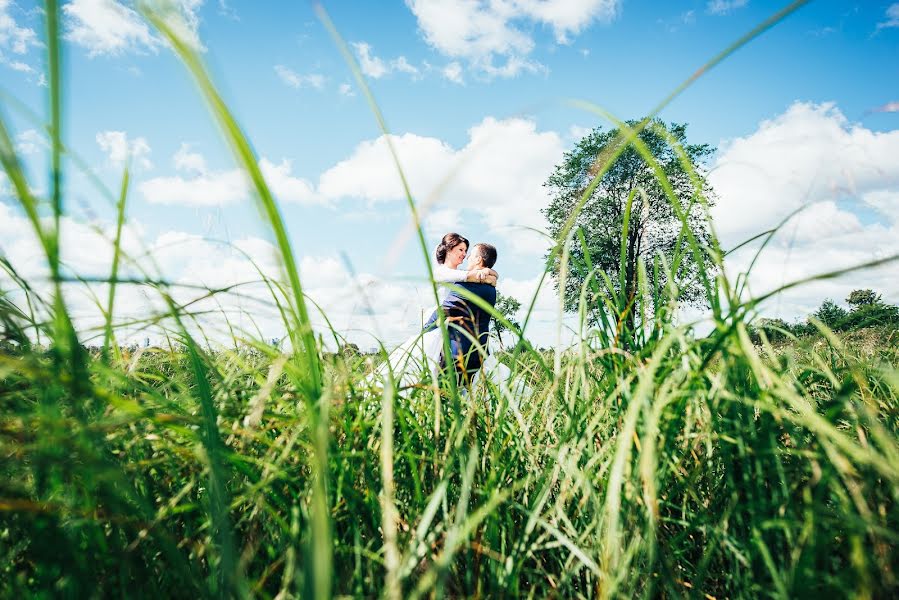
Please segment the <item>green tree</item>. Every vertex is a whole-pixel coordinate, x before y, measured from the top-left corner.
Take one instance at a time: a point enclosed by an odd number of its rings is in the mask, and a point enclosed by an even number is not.
[[[520,325],[516,320],[515,316],[521,308],[521,302],[513,297],[502,294],[498,292],[495,308],[508,322],[520,330]],[[496,334],[499,341],[500,347],[502,347],[502,341],[501,334],[509,329],[504,324],[493,318],[493,330]]]
[[[859,289],[851,292],[846,300],[852,309],[855,310],[865,306],[869,306],[881,303],[881,296],[871,289]]]
[[[830,299],[825,299],[822,304],[813,314],[814,317],[832,330],[836,330],[840,329],[848,314],[846,310]]]
[[[568,277],[562,291],[566,310],[576,311],[581,290],[593,266],[608,274],[616,294],[623,292],[626,303],[632,307],[637,290],[639,261],[645,261],[651,285],[663,289],[668,283],[664,270],[659,267],[657,278],[653,274],[654,257],[661,255],[670,259],[677,250],[685,251],[688,243],[681,221],[653,168],[631,143],[617,158],[601,178],[574,223],[582,230],[585,243],[572,243]],[[713,151],[707,144],[687,144],[686,124],[668,124],[656,119],[640,132],[639,137],[657,162],[668,181],[686,218],[686,223],[701,246],[708,246],[712,241],[706,208],[700,200],[701,195],[710,206],[714,200],[713,191],[705,179],[704,161]],[[604,158],[621,144],[622,134],[618,128],[605,131],[599,127],[580,140],[555,169],[545,184],[550,196],[550,204],[542,211],[548,220],[550,234],[557,238],[580,199],[605,162]],[[700,306],[704,300],[704,288],[697,276],[698,266],[691,253],[687,250],[674,276],[680,301]],[[679,146],[698,178],[697,185],[676,153]],[[631,206],[626,239],[622,240],[627,206],[630,200]],[[552,266],[558,289],[560,260],[557,256]],[[634,310],[624,316],[631,326],[634,321]],[[627,121],[628,127],[637,127],[638,121]],[[594,313],[589,316],[596,323],[598,314]],[[624,244],[624,261],[620,259]]]

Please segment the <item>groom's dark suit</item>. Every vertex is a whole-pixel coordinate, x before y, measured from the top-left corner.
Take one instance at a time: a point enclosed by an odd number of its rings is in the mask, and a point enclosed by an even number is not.
[[[491,315],[480,307],[468,301],[458,291],[451,291],[442,303],[448,322],[448,331],[453,364],[458,375],[464,375],[463,381],[470,381],[481,366],[482,358],[481,353],[473,343],[473,337],[486,352],[489,335]],[[482,283],[471,283],[463,282],[456,285],[483,300],[491,306],[495,306],[497,295],[496,287]],[[427,331],[438,327],[436,310],[423,328]],[[449,368],[449,361],[441,360],[442,364]]]

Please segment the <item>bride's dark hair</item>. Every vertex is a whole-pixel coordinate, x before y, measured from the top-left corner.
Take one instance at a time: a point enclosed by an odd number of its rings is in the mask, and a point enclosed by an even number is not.
[[[448,252],[460,244],[465,244],[468,248],[470,245],[467,239],[456,233],[447,233],[442,239],[435,252],[435,257],[438,264],[443,264]]]

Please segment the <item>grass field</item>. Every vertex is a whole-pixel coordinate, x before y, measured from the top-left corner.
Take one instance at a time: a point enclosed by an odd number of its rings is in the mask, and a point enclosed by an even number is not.
[[[583,288],[578,346],[546,352],[522,344],[500,357],[530,388],[526,396],[488,385],[463,393],[451,378],[401,390],[388,379],[382,388],[365,380],[373,365],[363,356],[324,352],[322,338],[314,332],[286,227],[243,134],[195,55],[175,36],[159,13],[149,7],[144,14],[166,35],[191,72],[225,138],[254,183],[260,209],[282,256],[284,278],[265,281],[290,333],[290,352],[236,333],[233,348],[212,347],[198,339],[190,308],[178,303],[164,281],[142,284],[169,307],[157,324],[171,342],[165,347],[134,350],[116,344],[115,297],[121,260],[119,239],[101,307],[106,317],[102,344],[89,350],[70,314],[64,292],[73,285],[60,263],[58,225],[63,205],[58,175],[46,199],[33,197],[5,124],[0,120],[0,159],[47,258],[48,286],[22,280],[7,261],[0,298],[0,589],[5,597],[445,597],[884,598],[899,595],[899,437],[899,343],[895,332],[869,331],[869,344],[843,340],[822,327],[818,337],[778,345],[752,344],[747,329],[765,298],[746,299],[743,276],[732,282],[724,274],[722,249],[696,244],[684,227],[685,248],[697,261],[713,323],[706,337],[675,321],[677,289],[654,289],[646,272],[678,264],[682,255],[641,267],[640,288],[635,298],[621,298],[599,273]],[[57,6],[47,2],[52,173],[63,172]],[[563,264],[577,231],[568,227],[556,244]],[[115,216],[124,223],[127,185]],[[626,131],[621,145],[638,144],[634,131]],[[626,311],[640,316],[629,328]]]

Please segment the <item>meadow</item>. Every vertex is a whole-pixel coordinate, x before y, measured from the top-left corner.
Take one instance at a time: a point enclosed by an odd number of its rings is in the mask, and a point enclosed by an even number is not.
[[[206,343],[188,304],[177,301],[165,281],[119,280],[119,264],[128,260],[116,235],[113,261],[98,303],[105,317],[101,341],[88,348],[67,305],[67,290],[82,285],[62,266],[58,228],[64,205],[60,180],[67,149],[60,137],[62,80],[56,2],[47,2],[52,187],[45,199],[33,195],[5,122],[0,119],[0,160],[46,257],[48,282],[27,281],[4,259],[0,306],[0,587],[5,597],[480,597],[689,598],[894,597],[899,593],[899,340],[894,330],[868,330],[877,343],[860,344],[817,324],[817,334],[774,344],[750,327],[772,295],[748,298],[745,273],[731,280],[724,269],[725,249],[693,239],[685,218],[678,252],[639,266],[636,295],[625,298],[599,270],[581,288],[577,345],[540,351],[524,341],[499,356],[528,387],[485,384],[463,391],[452,377],[408,387],[365,379],[381,358],[326,350],[325,337],[344,343],[337,331],[314,331],[287,228],[244,134],[198,58],[151,5],[143,13],[169,41],[196,82],[236,159],[252,180],[261,214],[281,255],[283,278],[262,278],[290,336],[287,347],[236,332],[229,347]],[[117,344],[116,289],[140,284],[167,307],[151,321],[169,342],[161,347],[137,348]],[[695,262],[712,323],[704,336],[678,318],[677,266],[688,253]],[[573,216],[553,250],[563,266],[578,239]],[[635,147],[652,164],[634,129],[615,121],[623,133],[618,148]],[[789,13],[779,13],[709,63],[707,69]],[[114,215],[120,231],[126,219],[127,178]],[[616,157],[598,156],[596,181]],[[528,316],[509,331],[526,341]],[[669,274],[665,288],[651,284],[660,269]],[[774,230],[755,239],[761,253]],[[420,229],[417,241],[425,258],[429,252]],[[822,273],[820,277],[853,276],[851,272]],[[673,211],[686,215],[671,193]]]

